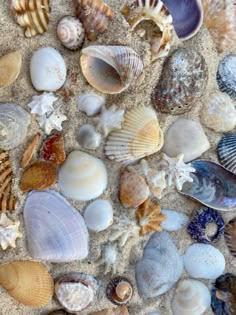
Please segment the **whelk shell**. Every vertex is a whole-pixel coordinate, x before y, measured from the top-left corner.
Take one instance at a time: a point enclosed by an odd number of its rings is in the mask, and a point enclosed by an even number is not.
[[[64,144],[64,138],[62,134],[54,134],[50,136],[44,141],[44,142],[41,149],[41,157],[45,160],[50,162],[56,165],[60,165],[65,161],[66,157],[65,149]]]
[[[0,57],[0,87],[3,86],[8,86],[12,84],[18,77],[20,73],[22,62],[22,57],[21,53],[18,49],[17,51],[11,52],[5,55]]]
[[[77,102],[77,106],[79,110],[85,112],[87,116],[92,116],[98,113],[102,107],[103,106],[105,105],[106,100],[104,96],[101,96],[93,94],[82,94],[78,97]]]
[[[143,70],[143,64],[141,59],[137,53],[133,49],[126,46],[103,46],[90,46],[82,50],[82,54],[80,58],[80,62],[82,71],[88,83],[101,92],[108,94],[115,94],[120,93],[126,89],[139,78]]]
[[[15,248],[16,246],[16,239],[22,237],[22,235],[19,231],[20,221],[15,222],[11,220],[7,217],[5,213],[2,213],[0,219],[0,244],[3,250],[5,250],[9,247]]]
[[[236,55],[234,54],[230,54],[225,57],[219,64],[217,73],[217,77],[216,77],[219,88],[221,91],[227,93],[231,98],[236,99]]]
[[[217,148],[218,156],[220,162],[226,169],[230,171],[236,175],[236,133],[231,133],[224,136],[223,136],[219,143]]]
[[[133,293],[133,287],[130,281],[126,278],[118,276],[110,281],[106,289],[106,294],[108,298],[113,304],[118,305],[126,304],[132,299]]]
[[[37,134],[33,136],[33,137],[26,148],[23,154],[21,162],[21,167],[24,168],[28,166],[33,157],[33,156],[36,152],[39,145],[40,138],[40,134],[38,132]]]
[[[234,218],[225,225],[225,232],[224,234],[226,243],[232,255],[236,257],[236,218]]]

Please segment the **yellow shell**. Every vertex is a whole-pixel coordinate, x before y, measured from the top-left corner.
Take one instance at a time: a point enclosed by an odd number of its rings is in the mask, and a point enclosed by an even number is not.
[[[40,263],[31,261],[16,261],[14,262],[0,265],[0,284],[8,293],[11,296],[18,302],[28,306],[36,307],[40,307],[48,304],[51,299],[53,295],[54,289],[53,280],[44,265]]]
[[[19,75],[22,63],[22,56],[20,52],[21,51],[14,51],[0,57],[0,86],[8,86],[12,84],[17,78]]]

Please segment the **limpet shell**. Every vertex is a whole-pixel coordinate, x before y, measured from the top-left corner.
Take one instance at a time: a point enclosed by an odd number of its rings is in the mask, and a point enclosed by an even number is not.
[[[41,157],[45,160],[50,162],[56,165],[60,165],[65,161],[66,157],[64,142],[64,138],[62,134],[54,134],[50,136],[44,141],[44,142],[41,149]]]
[[[113,304],[118,305],[126,304],[132,299],[133,293],[133,287],[130,281],[126,278],[118,276],[110,281],[106,289],[106,294],[108,298]]]
[[[217,82],[220,90],[223,92],[227,93],[231,98],[236,99],[236,55],[232,54],[230,54],[225,57],[219,64],[217,74]]]
[[[20,73],[22,62],[22,55],[21,53],[18,49],[17,51],[11,52],[7,54],[0,57],[0,87],[3,86],[8,86],[12,84],[18,77]]]

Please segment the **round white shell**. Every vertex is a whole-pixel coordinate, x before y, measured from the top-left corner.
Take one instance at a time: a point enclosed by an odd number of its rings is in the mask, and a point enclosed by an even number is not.
[[[59,52],[53,48],[49,47],[41,48],[34,52],[30,64],[30,74],[32,83],[35,89],[39,91],[55,91],[62,87],[66,79],[67,69],[64,60]]]
[[[91,125],[87,124],[84,124],[79,130],[78,134],[77,139],[81,147],[92,150],[95,150],[100,145],[101,141],[101,136],[100,134],[96,132],[95,128]]]
[[[184,257],[184,266],[189,275],[194,278],[215,279],[220,276],[224,272],[225,266],[225,259],[222,253],[216,248],[210,245],[206,244],[195,243],[189,246],[186,251]]]
[[[95,95],[91,94],[83,94],[79,96],[77,100],[77,106],[79,110],[85,112],[87,116],[92,116],[98,113],[105,104],[106,100],[104,96]]]
[[[98,232],[102,231],[108,228],[113,222],[113,211],[112,206],[110,202],[106,200],[97,200],[89,204],[85,210],[84,215],[85,222],[88,228],[93,231]]]
[[[161,226],[164,230],[169,231],[176,231],[187,225],[187,224],[189,220],[188,216],[187,216],[184,214],[176,211],[170,210],[163,210],[160,212],[166,216],[166,220],[165,220],[161,222]]]

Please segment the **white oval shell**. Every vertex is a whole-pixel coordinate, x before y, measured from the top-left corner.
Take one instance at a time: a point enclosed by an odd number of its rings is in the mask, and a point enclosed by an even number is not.
[[[188,216],[187,216],[184,214],[176,211],[170,210],[163,210],[160,212],[166,216],[166,220],[165,220],[161,222],[161,226],[164,230],[169,231],[176,231],[187,225],[187,224],[189,220]]]
[[[99,197],[103,193],[107,186],[107,173],[105,165],[101,160],[83,152],[79,151],[72,151],[69,155],[64,163],[60,169],[58,177],[58,183],[63,195],[69,198],[82,201],[87,201]]]
[[[194,278],[215,279],[220,276],[224,272],[225,266],[225,259],[222,253],[216,248],[210,245],[206,244],[195,243],[189,246],[186,251],[184,257],[184,266],[189,275]]]
[[[100,134],[96,132],[95,128],[92,125],[86,124],[80,128],[78,132],[77,139],[81,147],[92,150],[94,150],[99,147],[99,146],[101,142],[101,136]]]
[[[95,95],[91,94],[83,94],[79,96],[77,100],[77,105],[79,110],[85,112],[87,116],[92,116],[98,113],[102,107],[103,106],[105,105],[106,100],[104,96]]]
[[[30,74],[32,83],[35,89],[39,91],[55,91],[62,87],[66,79],[67,69],[63,58],[59,52],[53,48],[49,47],[44,47],[46,48],[41,48],[35,51],[31,59],[30,66]]]

